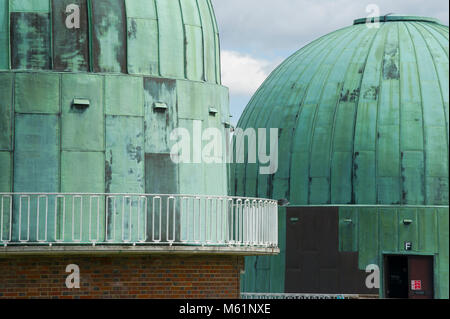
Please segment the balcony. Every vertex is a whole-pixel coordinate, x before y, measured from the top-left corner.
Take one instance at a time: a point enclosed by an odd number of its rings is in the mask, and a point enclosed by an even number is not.
[[[4,254],[93,253],[99,252],[112,253],[209,253],[251,255],[270,255],[278,253],[278,206],[276,201],[264,199],[211,196],[128,194],[8,193],[0,193],[0,242],[3,246],[0,251]]]

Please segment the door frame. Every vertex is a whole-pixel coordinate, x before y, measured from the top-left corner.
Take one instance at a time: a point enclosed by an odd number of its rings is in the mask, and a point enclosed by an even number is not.
[[[436,299],[437,297],[436,290],[437,278],[436,274],[437,266],[437,253],[428,253],[401,251],[403,252],[381,252],[382,267],[380,270],[380,275],[382,276],[382,280],[380,277],[380,291],[382,298],[387,298],[387,276],[386,272],[388,269],[386,261],[387,261],[387,257],[398,256],[404,257],[410,256],[414,256],[433,257],[433,298]]]

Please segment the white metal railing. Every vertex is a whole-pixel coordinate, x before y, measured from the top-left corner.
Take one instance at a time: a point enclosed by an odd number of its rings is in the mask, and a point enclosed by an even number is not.
[[[85,244],[96,245],[119,244],[148,245],[185,245],[259,247],[271,248],[278,247],[278,206],[276,201],[264,199],[210,196],[126,194],[82,194],[38,193],[0,193],[0,241],[3,245],[34,244]]]
[[[289,293],[241,293],[241,299],[360,299],[360,295],[352,294],[303,294],[297,293],[299,294]]]

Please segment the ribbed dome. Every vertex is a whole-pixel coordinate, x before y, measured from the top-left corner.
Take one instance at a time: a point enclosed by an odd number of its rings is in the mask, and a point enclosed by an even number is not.
[[[101,73],[124,73],[157,76],[198,81],[206,81],[220,84],[219,42],[217,25],[210,0],[111,0],[107,1],[91,0],[35,0],[31,1],[15,0],[0,0],[0,70],[49,70],[78,72],[83,71]],[[78,5],[80,9],[80,29],[68,29],[65,21],[72,11],[66,12],[66,7],[72,4]]]
[[[381,17],[380,28],[370,28],[357,19],[354,25],[337,31],[318,39],[289,58],[271,74],[251,100],[238,124],[239,128],[280,128],[278,172],[272,176],[259,175],[257,164],[236,165],[234,191],[239,195],[288,198],[293,205],[336,204],[405,204],[448,205],[448,174],[449,62],[448,55],[449,43],[448,28],[433,19],[401,16]]]

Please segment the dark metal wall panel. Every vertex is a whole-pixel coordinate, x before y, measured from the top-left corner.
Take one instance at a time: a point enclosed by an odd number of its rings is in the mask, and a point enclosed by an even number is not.
[[[0,174],[0,192],[11,192],[11,187],[12,169],[12,165],[11,152],[6,152],[0,151],[0,170],[3,174]]]
[[[144,83],[145,121],[145,153],[170,153],[170,134],[177,126],[178,121],[177,114],[177,100],[176,81],[163,79],[145,78]],[[159,103],[164,103],[168,108],[159,110],[155,107]]]
[[[89,71],[89,45],[88,15],[87,0],[52,0],[52,24],[53,50],[54,54],[53,69],[60,71]],[[74,29],[68,29],[66,26],[66,20],[69,14],[66,11],[66,7],[71,4],[79,5],[80,11],[80,28]]]
[[[5,70],[9,69],[9,31],[9,6],[8,8],[9,0],[0,0],[0,70]]]
[[[358,269],[358,253],[339,253],[339,221],[338,208],[327,207],[293,208],[287,209],[286,266],[286,273],[285,288],[287,293],[333,293],[337,294],[348,293],[371,293],[365,286],[366,273]]]
[[[50,21],[49,13],[17,12],[12,12],[10,16],[11,22],[10,36],[11,38],[11,63],[13,69],[51,69]]]
[[[92,34],[92,44],[93,66],[94,72],[126,73],[127,69],[127,37],[126,33],[127,27],[124,0],[97,1],[92,1],[92,22],[93,27]]]
[[[178,193],[178,167],[171,159],[169,154],[145,154],[145,190],[147,194],[174,194]]]
[[[0,74],[0,150],[12,150],[11,140],[12,132],[12,114],[13,92],[13,74]]]
[[[179,194],[178,175],[178,167],[171,159],[170,154],[145,154],[145,192],[148,194]],[[176,211],[173,217],[173,200],[170,204],[164,196],[161,202],[157,200],[148,204],[148,226],[147,230],[149,240],[152,240],[153,236],[157,238],[161,237],[163,241],[168,240],[173,237],[172,232],[172,223],[174,216],[177,221],[176,224],[176,236],[179,240],[180,226],[180,218],[179,207],[175,207]],[[167,222],[168,218],[170,222],[169,233],[167,233]],[[168,217],[167,212],[171,212]]]

